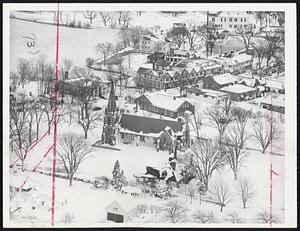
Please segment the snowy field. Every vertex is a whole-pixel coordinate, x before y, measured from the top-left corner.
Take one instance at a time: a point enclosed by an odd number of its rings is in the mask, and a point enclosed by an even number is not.
[[[10,54],[11,52],[10,60],[11,70],[16,72],[17,63],[17,59],[22,57],[24,58],[35,59],[40,55],[45,55],[48,61],[55,62],[56,52],[56,26],[24,21],[12,18],[10,21],[11,36],[10,43]],[[95,47],[97,43],[108,42],[117,43],[118,39],[118,31],[113,29],[100,28],[92,29],[84,29],[64,27],[60,27],[59,32],[59,60],[66,58],[73,60],[75,66],[85,66],[85,60],[87,57],[98,58]],[[26,44],[27,40],[22,36],[31,36],[33,32],[36,37],[36,50],[34,51],[41,50],[36,54],[29,53],[29,49]]]

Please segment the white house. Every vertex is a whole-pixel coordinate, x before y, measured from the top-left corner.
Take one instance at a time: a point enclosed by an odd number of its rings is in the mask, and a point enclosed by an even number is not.
[[[119,199],[112,202],[106,207],[106,221],[110,222],[121,223],[126,223],[131,221],[137,213],[138,208],[139,204],[133,199],[131,198],[126,200],[124,198],[123,200]]]
[[[243,11],[220,11],[216,13],[210,13],[208,16],[209,23],[215,25],[218,29],[223,30],[235,30],[239,28],[246,28],[247,26],[252,24],[250,21],[250,16],[247,12]]]

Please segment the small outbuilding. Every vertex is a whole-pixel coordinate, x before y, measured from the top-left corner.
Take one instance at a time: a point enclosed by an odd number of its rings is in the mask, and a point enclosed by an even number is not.
[[[232,85],[224,87],[220,89],[222,91],[230,94],[230,96],[231,100],[236,101],[240,101],[249,100],[255,98],[257,94],[258,90],[257,88],[250,87],[240,84],[234,84],[236,85]]]

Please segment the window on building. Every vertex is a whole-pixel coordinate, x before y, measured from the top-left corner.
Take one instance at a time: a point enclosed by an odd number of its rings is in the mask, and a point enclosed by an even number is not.
[[[114,207],[113,210],[113,212],[118,212],[118,208]]]
[[[246,18],[244,18],[244,22],[246,22]]]
[[[234,28],[237,28],[237,25],[235,23]]]
[[[212,21],[215,22],[215,18],[213,16]]]
[[[223,18],[221,18],[221,22],[223,22]]]
[[[232,18],[229,18],[229,22],[232,22]]]
[[[224,22],[226,22],[226,18],[224,18]]]
[[[245,24],[244,27],[245,28],[248,26]]]
[[[234,18],[234,22],[237,22],[237,18]]]
[[[243,18],[241,18],[241,22],[243,22]]]
[[[229,24],[230,29],[232,26],[232,24]]]

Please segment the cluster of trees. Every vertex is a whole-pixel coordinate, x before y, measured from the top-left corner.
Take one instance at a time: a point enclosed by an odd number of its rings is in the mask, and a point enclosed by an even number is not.
[[[194,175],[198,182],[204,184],[204,192],[209,191],[220,204],[222,209],[226,204],[230,198],[230,193],[228,193],[228,187],[222,183],[214,184],[210,185],[209,182],[214,172],[220,170],[226,165],[230,167],[234,176],[234,180],[238,180],[238,173],[244,162],[247,156],[246,144],[251,136],[261,147],[263,154],[273,141],[280,138],[280,133],[277,121],[274,117],[270,118],[267,114],[260,114],[255,115],[251,110],[247,110],[237,107],[232,106],[231,102],[229,101],[221,106],[209,108],[207,111],[207,115],[210,125],[218,130],[218,137],[214,139],[210,139],[198,138],[185,153],[181,161],[189,169],[189,173]],[[248,181],[240,181],[240,188],[244,209],[249,198],[253,197],[253,194],[249,187]],[[246,127],[252,125],[253,134],[248,134]],[[195,125],[195,129],[200,129],[200,126]]]
[[[163,205],[162,210],[166,219],[172,223],[182,223],[186,222],[191,221],[198,223],[206,224],[221,223],[220,219],[216,217],[215,213],[212,211],[207,211],[197,210],[192,213],[190,218],[188,215],[189,210],[184,203],[178,200],[171,200]],[[279,223],[280,221],[279,217],[275,214],[270,215],[269,211],[262,211],[257,213],[253,220],[254,222],[267,224],[271,222],[274,223]],[[245,219],[240,216],[236,211],[229,211],[222,219],[227,223],[237,224],[238,223],[245,223]]]
[[[40,127],[42,120],[46,115],[48,127],[48,133],[50,134],[51,129],[51,125],[53,124],[55,114],[55,110],[51,108],[49,100],[40,98],[33,98],[28,96],[23,93],[20,93],[15,100],[11,101],[10,110],[10,143],[12,152],[16,155],[19,160],[21,161],[22,171],[24,171],[24,163],[28,153],[30,146],[39,139],[40,135]],[[57,111],[57,122],[59,122],[63,111]]]
[[[218,32],[217,28],[213,25],[200,25],[197,21],[193,20],[189,20],[185,23],[186,25],[187,26],[178,27],[174,27],[168,32],[167,37],[173,42],[177,45],[177,48],[181,48],[183,44],[188,43],[189,47],[190,50],[194,50],[202,48],[205,45],[206,49],[207,56],[212,54],[212,52],[216,39],[217,41]]]

